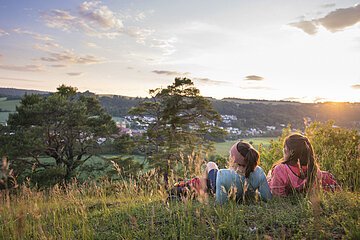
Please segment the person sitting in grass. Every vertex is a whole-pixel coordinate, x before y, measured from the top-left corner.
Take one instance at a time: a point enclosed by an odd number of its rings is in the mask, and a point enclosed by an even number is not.
[[[258,151],[254,149],[252,145],[241,141],[234,144],[230,149],[229,164],[229,169],[219,169],[215,162],[207,162],[205,172],[206,186],[207,190],[215,195],[216,202],[223,205],[232,195],[237,202],[250,201],[255,200],[257,189],[258,191],[259,198],[264,201],[270,200],[272,196],[264,171],[259,165],[259,161],[260,157]]]
[[[295,192],[304,193],[308,193],[316,186],[321,186],[326,190],[331,190],[340,189],[340,188],[333,176],[328,172],[319,170],[311,143],[307,137],[299,133],[295,133],[288,136],[284,141],[283,158],[274,164],[268,175],[268,181],[271,191],[274,196],[286,196]]]

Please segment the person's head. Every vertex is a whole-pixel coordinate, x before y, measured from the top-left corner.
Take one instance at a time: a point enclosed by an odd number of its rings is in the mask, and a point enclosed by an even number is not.
[[[313,182],[316,175],[317,167],[316,160],[314,154],[313,148],[308,138],[301,134],[297,133],[293,133],[287,137],[284,141],[284,150],[283,148],[284,154],[283,163],[287,163],[293,165],[307,166],[307,176],[308,182]]]
[[[245,142],[241,142],[241,141],[236,143],[231,147],[230,152],[230,167],[232,168],[239,173],[245,175],[246,178],[248,178],[251,172],[254,171],[255,167],[259,164],[259,159],[260,157],[258,152],[253,148],[251,144]]]
[[[306,166],[313,161],[314,161],[314,155],[312,146],[310,142],[307,137],[299,133],[294,133],[285,138],[284,143],[284,150],[283,148],[284,154],[284,162],[291,164],[295,164],[299,163],[302,166]]]

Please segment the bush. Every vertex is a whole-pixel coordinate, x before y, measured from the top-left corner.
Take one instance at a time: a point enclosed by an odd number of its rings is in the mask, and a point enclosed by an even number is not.
[[[315,122],[306,127],[305,134],[309,139],[314,149],[315,155],[321,170],[326,170],[332,173],[342,186],[352,191],[358,191],[360,188],[360,136],[358,130],[351,130],[334,126],[334,122],[330,121],[325,123]],[[263,148],[261,145],[259,149],[261,156],[261,165],[265,171],[270,170],[272,165],[277,161],[281,159],[283,155],[282,151],[284,139],[291,133],[291,129],[289,125],[288,127],[284,129],[282,135],[277,140],[271,141],[269,148]]]
[[[334,127],[334,122],[322,123],[324,124],[318,122],[312,123],[305,131],[311,142],[315,151],[319,165],[322,170],[328,170],[342,183],[344,187],[348,188],[353,191],[360,189],[360,136],[358,130],[352,130],[336,127]]]

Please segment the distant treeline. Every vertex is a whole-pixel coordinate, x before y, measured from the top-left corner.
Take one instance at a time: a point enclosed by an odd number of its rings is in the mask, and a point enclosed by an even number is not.
[[[285,126],[283,125],[291,124],[293,128],[304,129],[304,118],[310,118],[309,120],[322,122],[330,120],[334,120],[336,125],[343,127],[360,129],[360,103],[334,103],[330,102],[324,103],[304,103],[281,101],[271,101],[251,99],[245,99],[227,98],[220,100],[209,98],[216,110],[222,115],[235,115],[238,120],[231,123],[231,127],[237,127],[241,129],[254,128],[258,128],[263,129],[267,126],[274,126],[278,128]],[[127,115],[130,108],[135,106],[145,98],[136,98],[116,95],[104,96],[99,95],[99,99],[102,105],[110,115],[119,117]],[[26,94],[39,94],[43,95],[50,94],[49,92],[8,88],[0,88],[0,97],[7,97],[8,100],[13,99],[19,99]],[[94,93],[86,92],[82,94],[92,94]]]
[[[32,90],[24,89],[6,88],[0,88],[0,97],[6,97],[8,101],[9,100],[21,99],[24,95],[38,94],[41,95],[48,95],[51,93],[46,91]]]
[[[234,99],[228,100],[222,100],[210,99],[214,107],[221,115],[235,115],[238,119],[230,125],[242,129],[251,128],[258,128],[263,129],[267,126],[272,126],[281,127],[290,123],[293,128],[304,129],[304,118],[310,118],[311,121],[323,121],[334,120],[337,125],[344,127],[360,129],[360,103],[309,103],[299,103],[279,101],[278,105],[276,101],[255,101],[247,102],[243,100],[235,101]],[[144,99],[140,98],[133,98],[118,96],[106,97],[104,96],[99,98],[102,105],[111,115],[120,117],[128,114],[128,110]]]

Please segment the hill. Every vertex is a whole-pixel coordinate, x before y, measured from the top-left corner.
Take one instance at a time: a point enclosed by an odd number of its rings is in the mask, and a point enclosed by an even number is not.
[[[324,103],[305,103],[281,101],[252,100],[238,99],[225,99],[219,100],[212,98],[208,98],[212,103],[214,108],[222,115],[232,115],[236,117],[236,120],[231,122],[231,125],[240,129],[255,128],[263,129],[267,126],[274,126],[280,129],[290,123],[295,128],[303,129],[304,125],[304,118],[308,121],[322,121],[334,120],[337,125],[344,127],[360,129],[360,103],[334,103],[330,102]],[[132,98],[121,96],[103,96],[99,98],[102,105],[111,115],[120,117],[126,115],[129,109],[145,99],[141,98]]]
[[[241,129],[255,128],[264,129],[268,126],[273,126],[280,129],[288,124],[290,124],[295,128],[303,129],[304,125],[304,118],[307,121],[323,121],[334,120],[336,125],[349,128],[360,129],[360,103],[337,103],[333,102],[317,103],[304,103],[288,101],[274,101],[251,99],[226,98],[219,100],[212,98],[206,98],[212,102],[214,108],[222,115],[232,115],[236,117],[234,121],[231,122],[231,126]],[[140,101],[146,100],[146,98],[132,97],[116,95],[109,95],[104,94],[97,95],[102,105],[107,111],[111,115],[115,117],[122,117],[128,114],[128,110],[132,107],[136,106]],[[0,88],[0,97],[7,97],[7,99],[18,99],[25,94],[49,94],[49,92],[35,90],[31,90],[7,88]],[[83,94],[92,95],[96,95],[86,90]]]
[[[10,88],[0,88],[0,97],[7,97],[7,99],[19,99],[26,94],[31,95],[29,94],[34,94],[45,95],[50,94],[50,92],[37,90],[22,89]]]

